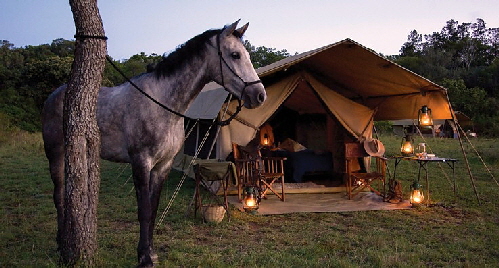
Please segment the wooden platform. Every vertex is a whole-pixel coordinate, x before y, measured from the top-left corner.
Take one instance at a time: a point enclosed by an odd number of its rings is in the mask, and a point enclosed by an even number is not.
[[[284,214],[306,212],[343,212],[356,211],[379,210],[389,210],[410,209],[412,204],[407,200],[397,204],[393,204],[383,201],[381,197],[371,192],[364,192],[360,193],[352,200],[348,199],[344,191],[339,193],[320,193],[298,194],[287,194],[285,203],[281,201],[275,196],[269,194],[268,199],[262,200],[258,213],[261,215]],[[238,200],[237,196],[229,196],[229,202],[243,212],[242,205]]]

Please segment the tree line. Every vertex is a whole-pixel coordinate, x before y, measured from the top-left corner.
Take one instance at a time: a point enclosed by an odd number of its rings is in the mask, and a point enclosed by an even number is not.
[[[450,100],[455,110],[462,112],[472,118],[477,132],[489,136],[498,136],[499,129],[499,28],[486,28],[486,23],[480,18],[474,22],[460,23],[454,20],[448,20],[441,30],[428,34],[420,34],[416,29],[409,33],[407,41],[401,46],[400,54],[387,56],[391,60],[408,69],[448,89]],[[30,131],[39,131],[41,127],[40,112],[44,101],[51,92],[68,80],[74,52],[74,40],[55,39],[52,43],[35,46],[18,47],[6,40],[0,40],[0,128],[16,127]],[[127,76],[131,77],[147,71],[147,67],[159,61],[162,56],[155,54],[147,55],[142,52],[124,60],[112,60]],[[289,56],[287,49],[279,50],[262,46],[255,46],[245,39],[245,46],[249,52],[255,68],[262,67]],[[124,82],[124,78],[107,63],[101,83],[105,86],[114,86]]]

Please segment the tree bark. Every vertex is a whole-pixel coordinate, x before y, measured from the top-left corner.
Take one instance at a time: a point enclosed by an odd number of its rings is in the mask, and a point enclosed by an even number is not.
[[[96,36],[105,36],[102,22],[97,5],[97,0],[69,0],[71,6],[76,28],[76,39],[75,56],[68,84],[64,102],[64,135],[66,148],[65,153],[65,208],[64,227],[60,244],[61,261],[66,266],[93,266],[97,244],[97,214],[98,194],[100,183],[100,135],[96,118],[96,108],[98,92],[101,84],[107,50],[105,39],[96,38]]]

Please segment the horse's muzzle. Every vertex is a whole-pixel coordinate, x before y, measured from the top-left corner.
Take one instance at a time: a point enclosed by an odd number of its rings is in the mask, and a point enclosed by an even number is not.
[[[262,83],[258,81],[258,82],[246,87],[244,97],[243,95],[244,105],[245,107],[251,109],[258,107],[264,103],[267,97],[265,89]]]

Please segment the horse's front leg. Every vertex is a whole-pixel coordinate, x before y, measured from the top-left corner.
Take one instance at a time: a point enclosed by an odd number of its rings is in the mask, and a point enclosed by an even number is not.
[[[137,250],[139,267],[153,267],[152,248],[152,234],[150,233],[153,228],[154,223],[153,218],[153,207],[151,203],[151,195],[150,182],[151,166],[143,163],[132,163],[133,176],[138,208],[138,218],[140,226],[140,236]]]
[[[162,190],[165,179],[168,175],[171,167],[165,168],[160,169],[159,171],[155,171],[151,172],[150,188],[151,190],[151,200],[150,200],[152,208],[152,223],[150,226],[150,240],[153,241],[153,235],[155,224],[156,219]]]

